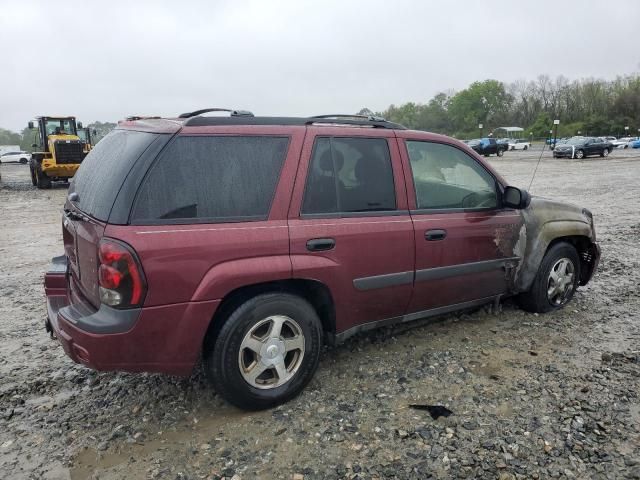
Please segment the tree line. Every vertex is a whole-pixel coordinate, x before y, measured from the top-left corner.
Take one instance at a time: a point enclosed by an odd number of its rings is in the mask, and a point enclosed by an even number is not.
[[[391,105],[385,110],[375,114],[413,129],[423,130],[450,135],[460,138],[474,138],[480,135],[479,124],[483,124],[484,135],[501,126],[518,126],[526,129],[522,136],[529,137],[530,132],[536,138],[547,137],[555,119],[559,119],[558,136],[587,135],[640,135],[640,74],[618,76],[615,80],[583,79],[570,81],[562,75],[554,79],[542,74],[535,80],[506,83],[491,79],[475,82],[465,89],[457,92],[440,92],[424,103],[409,102],[399,106]],[[373,114],[371,110],[364,108],[358,113]]]

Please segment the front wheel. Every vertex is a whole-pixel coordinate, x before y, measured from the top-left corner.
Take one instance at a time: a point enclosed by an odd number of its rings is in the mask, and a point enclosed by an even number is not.
[[[571,300],[578,286],[580,275],[580,266],[578,254],[575,248],[569,243],[562,242],[556,244],[549,249],[545,255],[538,270],[530,291],[520,294],[518,300],[522,308],[531,312],[544,313],[562,308]]]
[[[285,402],[300,393],[313,376],[318,366],[322,341],[321,322],[314,308],[302,298],[290,294],[272,293],[253,297],[237,308],[225,321],[215,339],[205,342],[204,362],[206,374],[222,397],[234,405],[247,410],[258,410],[272,407]]]
[[[584,151],[582,150],[577,150],[575,153],[575,158],[579,159],[583,159],[585,156]]]
[[[526,144],[524,147],[525,152],[527,149],[528,151],[528,147]]]
[[[609,150],[605,148],[601,154],[601,157],[607,157],[609,154]]]
[[[37,186],[37,177],[33,165],[30,165],[30,173],[32,184],[33,186]]]
[[[51,179],[43,172],[42,171],[40,167],[38,166],[35,173],[36,175],[36,185],[38,189],[50,189],[51,187]]]

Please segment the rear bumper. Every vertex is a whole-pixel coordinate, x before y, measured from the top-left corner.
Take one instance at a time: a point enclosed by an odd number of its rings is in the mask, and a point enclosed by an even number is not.
[[[42,165],[42,169],[43,173],[50,177],[55,177],[66,178],[73,177],[75,173],[79,168],[80,164],[55,164],[47,165],[45,160]]]
[[[66,257],[56,257],[45,275],[45,290],[47,297],[47,328],[54,333],[67,355],[75,362],[96,370],[106,371],[113,370],[135,372],[155,372],[185,376],[189,375],[199,360],[203,339],[213,315],[219,304],[219,300],[185,303],[128,310],[118,310],[103,306],[98,310],[79,304],[70,304],[67,287]]]

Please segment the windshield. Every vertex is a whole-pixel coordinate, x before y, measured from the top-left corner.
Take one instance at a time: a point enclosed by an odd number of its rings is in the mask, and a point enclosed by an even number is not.
[[[57,134],[63,134],[72,135],[76,134],[75,126],[75,122],[70,119],[46,119],[45,124],[46,136]]]
[[[78,129],[77,134],[81,141],[86,142],[87,140],[87,133],[86,129]]]

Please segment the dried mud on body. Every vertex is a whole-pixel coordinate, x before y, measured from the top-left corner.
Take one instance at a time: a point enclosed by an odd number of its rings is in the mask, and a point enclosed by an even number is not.
[[[640,478],[640,274],[640,151],[615,151],[608,159],[554,160],[545,152],[531,190],[533,194],[575,203],[593,211],[603,255],[599,271],[591,285],[579,290],[572,304],[560,312],[541,316],[524,313],[508,300],[497,313],[485,308],[414,325],[385,329],[357,337],[340,346],[325,350],[316,377],[299,397],[277,409],[255,413],[242,412],[223,403],[196,372],[191,379],[117,373],[97,373],[72,363],[44,330],[45,305],[41,279],[50,259],[62,251],[60,213],[67,191],[63,183],[48,191],[31,188],[28,166],[0,165],[0,430],[0,479],[251,478],[419,478]],[[527,188],[540,151],[531,150],[489,159],[500,173],[516,185]],[[415,404],[445,406],[453,415],[433,419],[429,412],[408,407]]]

